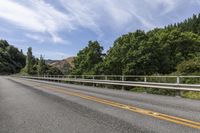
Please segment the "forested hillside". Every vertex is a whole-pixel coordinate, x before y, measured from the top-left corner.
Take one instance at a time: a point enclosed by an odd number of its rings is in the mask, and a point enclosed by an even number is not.
[[[167,26],[164,28],[156,28],[153,30],[146,32],[140,30],[130,33],[124,35],[118,38],[114,42],[113,47],[110,48],[106,54],[102,54],[103,48],[97,41],[94,42],[90,41],[87,47],[82,50],[80,50],[75,59],[75,67],[73,70],[73,74],[90,74],[123,75],[142,75],[165,74],[169,74],[173,73],[182,74],[199,74],[200,46],[200,15],[194,15],[193,18],[188,19],[183,22],[172,25]],[[186,64],[187,68],[183,69]]]
[[[19,72],[25,65],[25,57],[26,59],[25,55],[23,55],[22,51],[20,51],[16,48],[8,43],[8,42],[4,40],[0,40],[0,74],[11,74]]]
[[[166,28],[178,28],[182,31],[184,32],[185,31],[193,32],[194,33],[200,35],[200,14],[196,15],[193,15],[193,17],[189,18],[182,22],[174,24],[175,25],[170,25]]]

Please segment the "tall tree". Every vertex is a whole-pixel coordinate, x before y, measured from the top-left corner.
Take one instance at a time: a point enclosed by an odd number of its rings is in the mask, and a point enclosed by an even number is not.
[[[78,54],[77,55],[77,56],[74,61],[74,66],[75,66],[72,73],[75,74],[81,75],[82,74],[94,74],[96,73],[94,67],[95,69],[95,66],[101,62],[102,62],[103,58],[103,52],[102,54],[103,48],[104,47],[100,46],[100,44],[96,41],[89,41],[88,46],[86,47],[82,50],[80,50]]]
[[[33,60],[32,49],[33,48],[29,47],[27,52],[26,65],[26,71],[28,74],[32,74],[33,70]]]
[[[37,69],[38,75],[44,75],[45,73],[46,66],[45,61],[42,56],[41,54],[40,59],[41,60],[39,60]]]

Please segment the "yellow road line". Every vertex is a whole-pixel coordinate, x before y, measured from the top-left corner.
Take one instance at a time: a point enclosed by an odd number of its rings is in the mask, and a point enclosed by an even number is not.
[[[61,87],[57,88],[59,87],[53,85],[49,85],[43,84],[42,86],[38,84],[39,86],[37,87],[41,87],[45,89],[46,89],[59,93],[61,93],[73,96],[79,97],[83,99],[87,99],[88,100],[93,101],[107,105],[108,105],[119,108],[121,109],[130,111],[146,115],[156,118],[164,120],[178,124],[186,126],[193,128],[200,129],[200,122],[196,122],[191,120],[189,120],[182,118],[177,117],[153,111],[140,108],[139,108],[132,106],[116,102],[100,98],[84,94],[78,92],[78,93],[73,91],[65,90],[66,88]]]

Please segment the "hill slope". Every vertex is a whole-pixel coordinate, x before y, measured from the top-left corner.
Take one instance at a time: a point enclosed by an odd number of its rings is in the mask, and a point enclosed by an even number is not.
[[[74,63],[73,62],[75,57],[68,57],[68,58],[61,60],[46,60],[46,63],[59,69],[65,74],[69,74],[74,66]]]

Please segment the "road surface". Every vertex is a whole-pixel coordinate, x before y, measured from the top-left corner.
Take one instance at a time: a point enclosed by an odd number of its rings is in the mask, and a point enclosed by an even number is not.
[[[200,101],[194,100],[184,99],[176,97],[159,96],[147,94],[139,94],[130,92],[91,87],[50,82],[7,77],[0,77],[0,133],[200,133]]]

